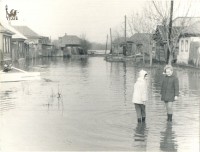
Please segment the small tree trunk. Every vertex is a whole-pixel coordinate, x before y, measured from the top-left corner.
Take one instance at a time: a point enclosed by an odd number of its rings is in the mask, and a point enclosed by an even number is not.
[[[152,66],[152,48],[153,47],[149,46],[149,50],[150,58],[150,66]]]
[[[136,47],[135,54],[135,58],[134,56],[135,59],[135,63],[136,61],[136,57],[137,49]]]
[[[145,53],[143,49],[143,64],[145,64]]]
[[[168,64],[171,65],[173,60],[173,57],[171,52],[170,51],[169,57]]]

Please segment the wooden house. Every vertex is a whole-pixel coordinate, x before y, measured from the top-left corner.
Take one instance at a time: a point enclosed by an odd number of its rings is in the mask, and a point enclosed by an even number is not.
[[[59,40],[54,40],[53,39],[52,44],[53,49],[51,54],[53,55],[51,56],[62,57],[63,57],[63,52],[59,46]]]
[[[17,61],[21,58],[25,58],[25,52],[26,44],[24,42],[27,38],[19,32],[9,24],[5,22],[1,21],[1,26],[10,31],[13,32],[12,37],[11,35],[11,39],[4,35],[4,40],[5,38],[3,45],[4,45],[4,49],[2,50],[8,50],[6,52],[7,60],[8,58],[12,61]],[[8,42],[6,41],[10,41],[9,43],[11,44],[7,44]],[[9,55],[8,53],[9,51]],[[5,53],[3,54],[5,55]],[[5,56],[3,57],[5,58]]]
[[[53,48],[53,44],[52,46],[51,41],[49,37],[43,37],[45,36],[41,37],[40,42],[42,46],[40,53],[42,57],[43,56],[47,57],[52,56]]]
[[[179,45],[180,40],[179,39],[182,32],[185,28],[195,23],[196,22],[200,21],[200,17],[176,17],[172,22],[172,34],[171,34],[173,46],[173,52],[172,57],[173,55],[173,60],[175,61],[177,60],[177,56],[179,52],[179,48],[180,44]],[[167,50],[168,52],[167,40],[169,28],[168,26],[158,25],[154,34],[153,35],[154,44],[155,48],[155,59],[159,61],[167,61]]]
[[[81,39],[78,37],[74,35],[69,35],[65,34],[63,37],[59,37],[58,44],[61,49],[63,52],[63,56],[69,56],[74,55],[83,54],[82,51],[81,43]]]
[[[26,57],[27,52],[28,50],[28,46],[26,42],[25,44],[25,40],[28,39],[14,28],[12,26],[12,31],[16,33],[12,36],[12,60],[14,61],[18,61],[20,59],[25,59]]]
[[[114,41],[112,43],[112,54],[125,54],[125,53],[122,52],[126,51],[126,56],[127,55],[131,55],[133,42],[129,39],[131,38],[126,38],[126,43],[125,41],[125,37],[121,37],[114,39]],[[127,44],[127,49],[126,47]]]
[[[17,36],[13,35],[12,40],[12,60],[15,61],[16,61],[23,58],[24,59],[26,58],[26,54],[27,54],[29,48],[28,47],[28,46],[25,42],[26,38],[23,36],[22,38],[20,35],[20,37],[16,35]]]
[[[27,53],[26,52],[26,57],[29,58],[34,58],[39,56],[43,53],[41,53],[42,48],[42,44],[41,42],[42,36],[39,35],[31,29],[29,27],[25,26],[13,26],[14,28],[28,38],[27,39],[25,42],[29,45],[29,49]]]
[[[196,66],[200,66],[200,21],[199,21],[190,26],[186,27],[182,32],[179,39],[179,49],[177,58],[177,62],[179,63],[192,64]]]
[[[130,39],[133,43],[134,45],[132,47],[132,54],[142,54],[144,50],[145,55],[146,54],[149,54],[149,51],[151,51],[152,45],[152,34],[146,33],[135,33],[134,35],[130,37]]]

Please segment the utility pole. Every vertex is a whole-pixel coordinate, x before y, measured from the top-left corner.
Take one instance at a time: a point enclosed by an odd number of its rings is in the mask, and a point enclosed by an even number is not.
[[[170,14],[169,28],[168,38],[169,42],[169,47],[168,46],[167,57],[167,62],[169,65],[169,61],[170,55],[172,52],[171,53],[172,49],[171,51],[169,50],[171,46],[172,41],[171,40],[172,26],[173,11],[173,0],[171,0]]]
[[[107,53],[107,45],[108,39],[108,35],[107,33],[106,41],[106,45],[105,56]]]
[[[125,37],[125,45],[123,51],[123,53],[126,57],[127,49],[127,45],[126,32],[126,14],[125,16],[125,29],[124,33]]]
[[[114,53],[113,52],[112,47],[112,32],[110,27],[110,37],[111,45],[110,54]]]

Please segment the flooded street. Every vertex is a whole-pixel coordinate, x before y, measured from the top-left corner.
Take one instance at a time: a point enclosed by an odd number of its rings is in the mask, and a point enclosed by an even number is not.
[[[200,71],[190,70],[192,69],[175,68],[180,84],[180,95],[179,100],[174,103],[174,111],[172,124],[168,124],[164,102],[160,101],[160,83],[162,76],[162,68],[144,68],[149,74],[149,100],[146,104],[147,119],[145,124],[137,124],[135,108],[132,102],[132,96],[134,84],[137,78],[138,71],[142,68],[134,67],[133,63],[106,62],[102,57],[93,57],[86,59],[48,58],[39,59],[37,62],[30,61],[26,70],[41,72],[41,80],[4,83],[0,83],[0,151],[69,151],[73,150],[80,151],[98,151],[102,150],[107,151],[115,150],[127,151],[164,151],[195,152],[199,151],[199,140],[200,136],[199,127],[200,93]]]

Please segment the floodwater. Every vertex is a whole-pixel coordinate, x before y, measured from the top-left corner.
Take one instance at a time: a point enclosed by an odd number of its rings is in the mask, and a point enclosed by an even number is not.
[[[147,119],[146,124],[137,124],[135,108],[131,101],[134,83],[136,80],[138,71],[142,68],[135,67],[132,63],[107,62],[101,57],[92,57],[85,59],[45,58],[27,63],[26,71],[37,71],[41,72],[41,80],[7,83],[0,83],[0,151],[70,151],[74,150],[79,151],[128,151],[146,151],[151,152],[164,151],[195,152],[199,151],[199,140],[200,136],[199,127],[200,93],[200,71],[190,70],[192,69],[175,68],[180,82],[180,95],[179,100],[174,103],[173,123],[167,123],[166,118],[166,112],[164,104],[160,99],[160,83],[162,76],[162,68],[143,68],[149,72],[149,100],[146,105]]]

